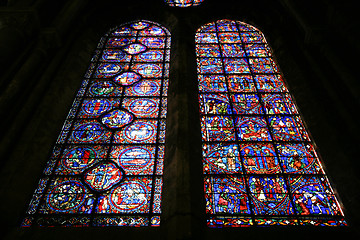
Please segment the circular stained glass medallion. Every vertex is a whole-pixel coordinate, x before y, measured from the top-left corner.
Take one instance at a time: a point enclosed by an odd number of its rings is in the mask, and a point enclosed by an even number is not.
[[[85,172],[83,177],[84,181],[91,189],[95,191],[99,191],[99,192],[108,190],[121,181],[124,175],[120,168],[114,163],[112,162],[100,162]]]
[[[124,86],[128,86],[134,84],[132,83],[138,82],[141,78],[142,77],[138,74],[134,72],[125,72],[115,77],[114,80],[115,82]]]
[[[155,35],[156,36],[161,36],[165,35],[165,31],[161,28],[157,26],[152,26],[144,30],[142,34],[153,36]]]
[[[135,43],[133,44],[131,44],[123,48],[123,52],[124,51],[127,53],[132,55],[141,53],[142,52],[146,51],[146,46],[142,45],[144,44]]]
[[[118,158],[118,162],[121,167],[128,173],[136,173],[148,167],[150,163],[154,161],[154,157],[149,149],[147,149],[143,147],[139,147],[135,146],[137,147],[130,147],[123,150],[119,153]]]
[[[101,81],[94,83],[90,88],[90,92],[95,95],[104,96],[105,96],[111,93],[115,90],[115,87],[113,83],[109,81]]]
[[[163,55],[161,51],[153,50],[151,51],[147,51],[143,53],[140,54],[139,57],[142,61],[146,61],[148,62],[150,61],[155,62],[161,60],[162,60],[163,56]]]
[[[122,51],[118,50],[107,49],[106,51],[105,49],[102,58],[103,60],[108,61],[119,61],[125,58],[126,54]]]
[[[98,67],[98,71],[99,73],[104,75],[105,76],[111,76],[117,73],[122,69],[120,65],[114,64],[100,64],[99,69]]]
[[[153,64],[147,63],[145,64],[137,64],[132,67],[132,69],[143,76],[148,78],[151,77],[161,77],[162,69],[160,64]]]
[[[107,113],[101,118],[101,122],[108,127],[113,129],[120,128],[132,122],[134,118],[131,114],[126,111],[118,109],[114,110],[113,110],[108,113]]]
[[[125,182],[120,185],[112,190],[110,194],[110,203],[114,208],[124,212],[131,212],[137,210],[143,206],[147,203],[148,195],[146,188],[142,183],[135,181],[128,181],[130,182]]]
[[[69,150],[63,155],[65,155],[63,159],[62,160],[62,165],[66,168],[70,170],[77,170],[85,168],[89,166],[95,161],[96,155],[96,151],[90,147],[77,147]]]
[[[75,128],[74,132],[73,133],[74,138],[82,142],[89,142],[94,141],[100,138],[104,133],[103,128],[100,124],[96,123],[84,123]]]
[[[85,189],[82,183],[75,180],[68,180],[70,181],[65,181],[58,184],[53,187],[50,191],[47,197],[47,205],[53,210],[60,212],[68,212],[73,210],[80,206],[84,202],[85,198]]]
[[[159,108],[158,104],[155,100],[146,98],[139,98],[141,99],[136,99],[130,100],[128,104],[129,108],[130,113],[131,112],[138,117],[152,117],[152,113],[153,115]]]
[[[155,137],[156,131],[155,133],[156,128],[155,124],[153,122],[149,122],[139,121],[129,126],[128,126],[124,129],[125,135],[126,138],[133,142],[144,142],[151,139]]]
[[[129,44],[135,40],[132,38],[127,38],[123,37],[125,38],[112,38],[108,41],[108,45],[111,47],[121,47]],[[126,32],[122,31],[123,32],[115,32],[114,35],[124,35],[126,36],[130,34],[130,32]]]
[[[151,48],[163,48],[165,45],[165,38],[159,37],[143,37],[145,38],[140,38],[140,41],[148,47]]]
[[[133,86],[133,90],[135,94],[142,96],[149,96],[156,95],[160,90],[160,86],[159,82],[145,80],[138,83],[137,83]]]
[[[84,111],[88,114],[93,115],[98,115],[107,111],[110,110],[111,106],[111,102],[109,100],[105,99],[92,99],[90,100],[84,100],[83,107]]]

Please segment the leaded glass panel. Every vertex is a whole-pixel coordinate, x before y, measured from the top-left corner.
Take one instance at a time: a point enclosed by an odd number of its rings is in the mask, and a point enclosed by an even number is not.
[[[200,5],[203,1],[204,0],[165,0],[165,1],[169,6],[176,7],[185,7],[196,6]]]
[[[196,48],[203,155],[204,188],[206,204],[207,223],[209,227],[237,227],[279,225],[299,225],[342,226],[347,225],[341,207],[324,171],[319,157],[306,129],[292,97],[288,92],[285,82],[275,62],[270,48],[264,36],[258,29],[245,23],[229,20],[221,20],[204,25],[196,33]]]
[[[160,226],[161,199],[167,104],[167,92],[169,72],[170,42],[170,34],[168,30],[156,23],[148,21],[134,21],[113,29],[101,39],[75,100],[56,143],[53,152],[31,201],[22,226]]]

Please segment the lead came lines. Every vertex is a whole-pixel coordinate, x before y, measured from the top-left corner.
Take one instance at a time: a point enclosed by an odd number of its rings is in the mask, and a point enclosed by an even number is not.
[[[249,25],[229,20],[219,20],[219,21],[205,25],[197,31],[196,40],[198,63],[200,112],[202,119],[205,193],[206,193],[208,217],[208,226],[213,227],[264,225],[318,225],[337,226],[346,225],[341,209],[323,172],[321,165],[294,104],[272,59],[271,53],[261,32]],[[231,179],[244,179],[234,183]],[[212,119],[222,119],[222,121],[208,121]],[[225,119],[231,119],[232,123],[226,123]],[[246,195],[239,195],[242,190]],[[222,184],[216,183],[221,180]]]
[[[164,145],[163,136],[159,137],[160,133],[165,131],[163,124],[166,114],[166,105],[161,105],[161,98],[167,98],[161,91],[166,91],[167,86],[164,79],[168,77],[168,63],[164,60],[168,53],[166,43],[170,43],[170,35],[166,29],[151,21],[135,21],[121,26],[113,30],[101,40],[88,72],[82,85],[65,124],[45,173],[50,176],[49,181],[42,181],[31,202],[22,226],[38,225],[43,226],[54,226],[58,225],[77,226],[159,226],[160,222],[161,186]],[[153,201],[155,189],[157,198]],[[160,86],[155,88],[150,86]]]

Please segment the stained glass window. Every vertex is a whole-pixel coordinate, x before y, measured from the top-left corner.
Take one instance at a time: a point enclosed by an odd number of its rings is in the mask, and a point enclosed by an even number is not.
[[[165,1],[169,6],[176,7],[185,7],[196,6],[200,5],[203,1],[204,0],[165,0]]]
[[[221,20],[204,25],[196,33],[196,47],[200,110],[201,120],[204,187],[206,203],[207,225],[211,227],[236,227],[278,225],[296,225],[341,226],[347,225],[341,207],[325,173],[315,146],[310,138],[292,97],[289,93],[283,78],[273,58],[272,52],[262,33],[254,27],[238,21]]]
[[[167,112],[167,92],[169,72],[170,42],[170,34],[168,30],[156,23],[148,21],[135,21],[113,29],[101,39],[72,107],[64,124],[42,177],[30,203],[22,226],[160,226],[161,200],[166,116]]]

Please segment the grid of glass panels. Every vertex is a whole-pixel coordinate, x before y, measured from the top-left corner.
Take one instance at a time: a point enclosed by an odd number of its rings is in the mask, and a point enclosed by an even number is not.
[[[185,7],[196,6],[200,5],[203,1],[204,0],[165,0],[165,1],[169,6],[176,7]]]
[[[196,32],[196,48],[202,139],[203,166],[207,221],[208,227],[236,227],[278,225],[296,225],[341,226],[347,225],[341,208],[325,174],[318,155],[280,72],[273,58],[272,53],[262,33],[254,27],[238,21],[220,20],[205,25]]]
[[[53,152],[31,201],[22,226],[80,226],[84,227],[97,226],[159,226],[160,222],[164,148],[167,107],[167,92],[169,72],[170,44],[170,34],[168,30],[156,23],[148,21],[135,21],[120,26],[112,30],[101,39],[87,72],[56,143]]]

